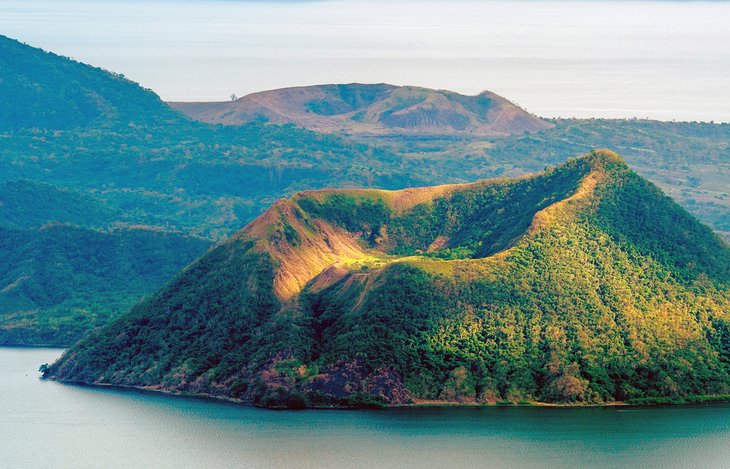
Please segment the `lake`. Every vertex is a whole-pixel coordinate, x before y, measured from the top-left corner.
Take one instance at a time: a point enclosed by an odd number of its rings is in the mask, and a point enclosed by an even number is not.
[[[98,467],[239,467],[275,468],[486,467],[728,467],[730,463],[730,406],[650,408],[490,408],[484,407],[401,409],[378,411],[275,411],[258,409],[214,401],[117,390],[70,386],[38,380],[37,366],[61,356],[61,349],[0,348],[0,467],[56,467],[73,468]]]
[[[164,100],[227,100],[231,93],[243,94],[281,87],[324,83],[383,82],[424,86],[474,94],[488,88],[545,117],[647,117],[664,120],[730,121],[730,26],[730,1],[614,1],[342,0],[330,1],[160,0],[3,0],[0,4],[1,33],[49,50],[124,74],[161,95]]]

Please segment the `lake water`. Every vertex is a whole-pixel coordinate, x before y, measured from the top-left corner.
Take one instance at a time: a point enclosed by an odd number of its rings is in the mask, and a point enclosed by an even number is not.
[[[240,467],[280,468],[483,467],[705,467],[730,467],[730,406],[613,409],[501,408],[441,408],[374,411],[271,411],[203,400],[115,390],[78,387],[38,380],[38,364],[52,361],[62,353],[57,349],[0,348],[0,467],[18,468],[31,467],[77,468],[92,467]]]
[[[277,87],[336,82],[385,82],[443,88],[471,94],[488,88],[545,117],[649,117],[659,119],[730,121],[730,1],[621,1],[337,0],[333,1],[153,0],[0,0],[0,33],[127,75],[169,100],[226,100],[232,92],[240,95]]]

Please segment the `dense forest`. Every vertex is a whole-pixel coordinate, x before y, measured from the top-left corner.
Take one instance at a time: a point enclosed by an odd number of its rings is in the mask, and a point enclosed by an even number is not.
[[[135,306],[130,312],[72,347],[59,362],[43,368],[46,377],[74,382],[125,385],[234,398],[264,406],[388,405],[429,400],[456,402],[544,402],[593,403],[640,400],[698,400],[700,395],[722,396],[730,392],[730,251],[720,238],[610,152],[601,150],[531,177],[398,191],[329,190],[304,192],[272,206],[264,215],[192,264],[153,297]]]
[[[110,318],[124,312],[145,295],[153,293],[179,270],[203,253],[211,245],[208,241],[175,234],[128,228],[105,232],[65,225],[55,224],[35,229],[13,230],[0,227],[0,283],[3,287],[0,291],[0,343],[18,345],[48,345],[63,346],[73,343],[93,328],[106,324]]]
[[[141,88],[135,83],[125,79],[123,75],[111,73],[101,69],[81,64],[70,59],[23,44],[4,36],[0,35],[0,59],[2,83],[0,87],[0,131],[10,131],[24,129],[50,129],[55,130],[76,128],[84,126],[98,126],[103,127],[132,124],[157,123],[180,120],[180,116],[169,108],[155,93]]]
[[[541,132],[497,138],[402,136],[364,138],[321,134],[293,126],[254,122],[241,126],[210,125],[188,120],[161,101],[155,94],[116,74],[36,49],[0,36],[0,94],[9,105],[0,110],[0,225],[10,247],[26,253],[35,249],[31,238],[48,224],[93,230],[101,237],[129,230],[164,233],[200,250],[184,260],[200,255],[210,243],[222,241],[256,217],[277,200],[303,190],[330,187],[394,189],[434,184],[465,183],[488,177],[513,177],[551,167],[596,147],[619,149],[633,169],[653,182],[726,239],[730,230],[730,197],[727,182],[730,142],[730,125],[639,121],[575,120],[553,121],[554,127]],[[4,331],[21,316],[27,328],[59,305],[24,301],[0,314]],[[495,239],[475,241],[427,255],[449,259],[489,252],[508,242],[508,235],[495,232]],[[79,294],[78,310],[95,317],[110,317],[97,311],[120,311],[120,307],[100,307],[107,299]],[[124,305],[162,285],[166,278],[159,277],[143,289],[128,289]],[[0,287],[1,291],[30,273],[14,266]],[[169,262],[163,271],[171,273],[186,263],[162,254],[156,262]],[[112,265],[124,272],[127,257],[108,258],[107,274],[114,276]],[[25,231],[23,247],[13,234],[19,230]],[[72,327],[81,333],[78,324],[99,324],[94,321],[74,321]],[[158,252],[150,237],[150,245],[139,249],[146,252]],[[64,282],[42,288],[54,289],[77,284]],[[84,272],[68,270],[67,275],[83,279]],[[86,255],[107,258],[108,252],[90,252]],[[63,298],[76,296],[76,291],[68,291]],[[88,250],[102,245],[90,243]],[[513,227],[504,219],[503,227]]]

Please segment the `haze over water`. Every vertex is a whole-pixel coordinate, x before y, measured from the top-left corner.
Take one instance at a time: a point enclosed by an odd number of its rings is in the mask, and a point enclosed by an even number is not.
[[[320,83],[385,82],[449,89],[472,95],[486,88],[503,95],[535,113],[547,117],[646,117],[664,120],[730,121],[730,2],[548,1],[427,1],[413,0],[265,1],[123,0],[92,1],[4,0],[0,3],[0,33],[123,74],[160,94],[166,100],[226,100],[231,93],[243,94],[273,88]]]

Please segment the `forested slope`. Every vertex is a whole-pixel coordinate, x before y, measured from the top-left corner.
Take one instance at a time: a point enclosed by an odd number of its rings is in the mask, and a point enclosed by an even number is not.
[[[726,394],[730,389],[730,295],[730,250],[717,236],[634,172],[616,155],[602,150],[531,177],[397,191],[313,191],[279,202],[233,237],[191,265],[154,296],[78,344],[45,371],[46,377],[82,383],[128,385],[174,392],[190,392],[229,397],[268,406],[399,404],[421,400],[484,401],[602,402],[642,398]]]

